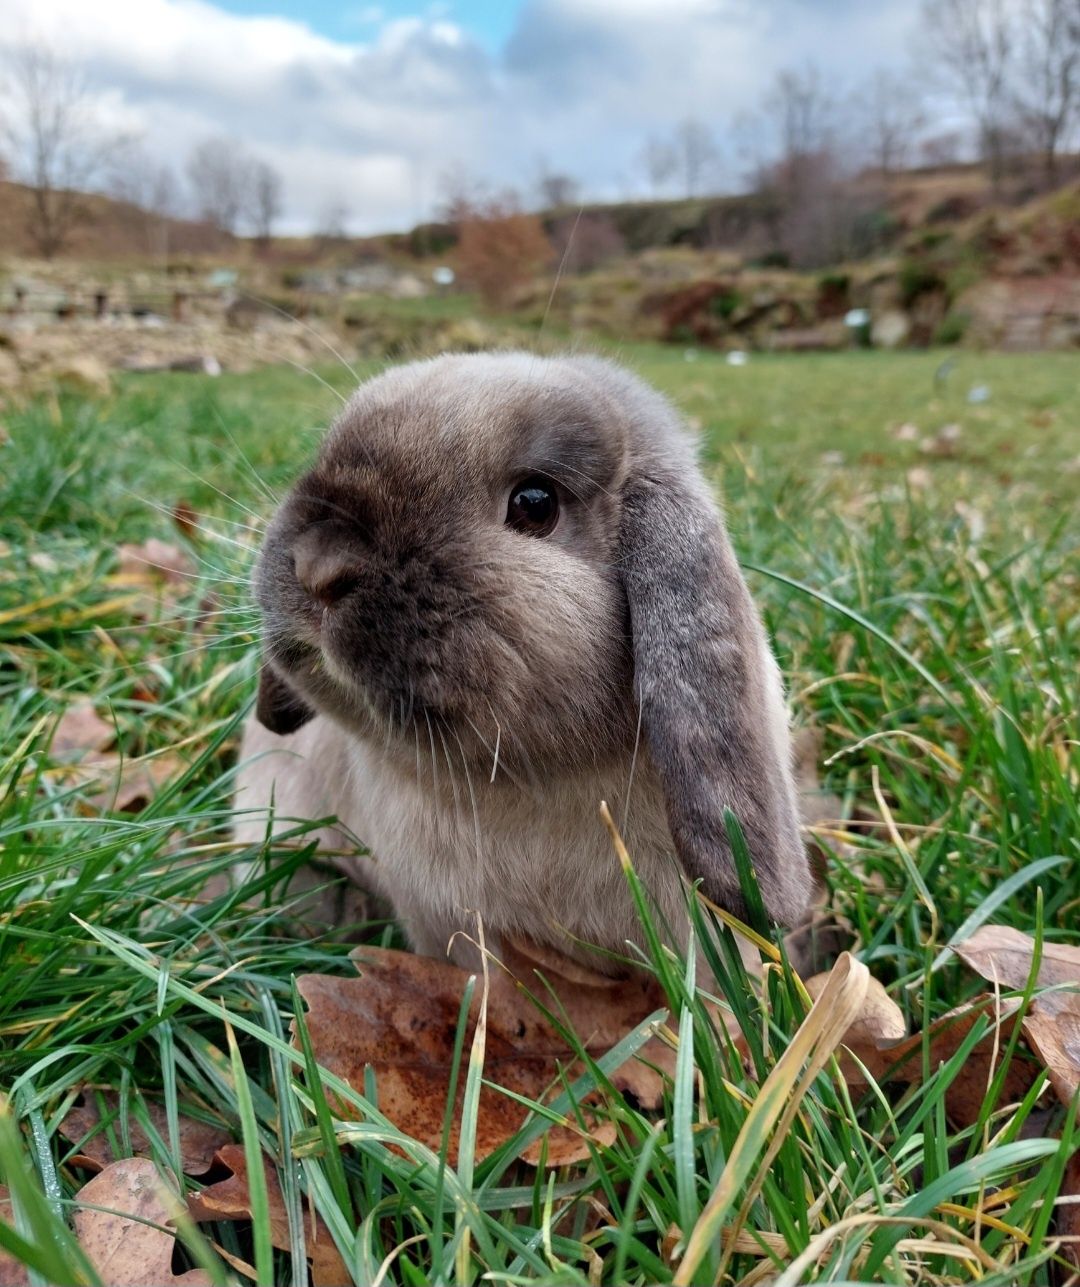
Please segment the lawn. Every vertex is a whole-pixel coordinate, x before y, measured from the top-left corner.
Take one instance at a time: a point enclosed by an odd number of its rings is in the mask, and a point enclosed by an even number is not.
[[[44,1283],[94,1280],[69,1230],[73,1195],[89,1177],[60,1123],[86,1087],[116,1089],[122,1106],[106,1131],[120,1156],[152,1104],[166,1113],[145,1148],[178,1175],[180,1113],[217,1125],[274,1161],[295,1250],[270,1251],[270,1221],[257,1194],[255,1221],[183,1226],[175,1266],[200,1265],[213,1281],[304,1282],[302,1198],[321,1215],[356,1283],[515,1282],[812,1281],[1043,1283],[1067,1280],[1061,1245],[1067,1160],[1080,1144],[1074,1113],[1056,1100],[1010,1019],[995,1027],[993,1006],[942,1057],[926,1035],[916,1078],[866,1088],[831,1060],[800,1089],[768,1170],[740,1170],[778,1117],[759,1092],[789,1074],[779,1062],[806,1013],[808,999],[790,972],[774,964],[755,990],[727,949],[728,935],[697,909],[746,1050],[722,1040],[687,971],[657,950],[651,959],[680,1032],[678,1072],[655,1113],[614,1092],[597,1065],[586,1075],[615,1134],[586,1164],[548,1172],[515,1160],[512,1146],[452,1168],[385,1127],[372,1085],[337,1089],[370,1130],[331,1121],[318,1073],[287,1045],[299,973],[353,975],[346,935],[303,936],[285,913],[298,852],[238,852],[228,839],[230,783],[239,723],[254,691],[257,627],[245,581],[262,520],[313,449],[352,376],[331,364],[313,375],[277,369],[242,376],[130,378],[109,401],[45,398],[4,412],[0,443],[0,1061],[0,1168],[16,1200],[0,1239]],[[821,790],[833,797],[827,905],[915,1034],[988,988],[949,948],[985,923],[1015,926],[1038,940],[1080,946],[1080,523],[1080,412],[1077,359],[1071,355],[876,354],[752,358],[739,368],[715,355],[642,345],[616,352],[677,401],[703,435],[705,457],[725,495],[731,533],[775,638],[797,725],[819,733]],[[121,813],[48,751],[59,714],[90,698],[127,758],[159,766],[152,789]],[[182,547],[193,571],[161,590],[119,556],[120,545],[154,538]],[[978,1060],[985,1071],[974,1116],[956,1113],[954,1097]],[[250,877],[231,891],[212,879],[254,857]],[[394,927],[378,924],[368,940],[395,945]],[[1014,1095],[1014,1065],[1033,1071]]]

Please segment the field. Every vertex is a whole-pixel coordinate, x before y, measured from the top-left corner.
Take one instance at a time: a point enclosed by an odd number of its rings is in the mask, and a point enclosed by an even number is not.
[[[667,1282],[675,1278],[692,1229],[701,1255],[690,1281],[1067,1282],[1067,1247],[1066,1164],[1080,1144],[1075,1110],[1058,1105],[1041,1070],[1015,1098],[1012,1065],[1031,1065],[1012,1020],[1000,1025],[969,1120],[952,1110],[993,1025],[993,1006],[944,1057],[925,1039],[918,1078],[885,1086],[849,1085],[833,1059],[811,1080],[766,1172],[746,1171],[726,1205],[713,1200],[725,1168],[760,1155],[779,1111],[759,1096],[806,1012],[806,994],[778,967],[756,997],[715,930],[717,969],[750,1053],[723,1043],[682,968],[658,952],[652,959],[681,1032],[679,1070],[660,1112],[648,1113],[611,1090],[600,1067],[591,1071],[615,1136],[587,1164],[547,1173],[514,1161],[511,1149],[444,1173],[435,1156],[381,1127],[371,1085],[347,1093],[371,1130],[336,1131],[314,1070],[287,1047],[297,973],[352,974],[345,935],[302,936],[284,912],[297,852],[238,854],[227,835],[237,729],[254,690],[257,628],[244,581],[263,517],[312,451],[352,376],[331,364],[313,375],[276,369],[212,380],[188,375],[130,378],[110,401],[46,398],[5,412],[0,455],[0,1088],[0,1169],[14,1195],[18,1234],[0,1227],[2,1243],[47,1283],[93,1280],[68,1227],[72,1196],[87,1178],[59,1126],[84,1086],[117,1088],[124,1108],[108,1128],[120,1154],[150,1103],[163,1104],[169,1129],[150,1132],[152,1155],[179,1173],[176,1127],[183,1108],[276,1160],[295,1250],[272,1252],[265,1197],[256,1196],[254,1222],[183,1227],[175,1267],[201,1266],[213,1281],[304,1282],[302,1194],[323,1218],[356,1282]],[[638,345],[616,353],[673,396],[703,435],[705,456],[725,496],[732,536],[775,638],[797,725],[820,733],[829,913],[849,928],[862,960],[918,1033],[987,987],[949,948],[984,923],[1008,924],[1042,940],[1080,946],[1080,558],[1080,411],[1076,357],[853,353],[751,360],[736,368],[714,355]],[[123,813],[48,752],[60,712],[90,698],[129,761],[148,756],[154,785]],[[156,538],[183,548],[193,573],[158,588],[118,548]],[[235,890],[219,880],[242,856],[259,860]],[[395,944],[394,928],[378,924],[368,939]]]

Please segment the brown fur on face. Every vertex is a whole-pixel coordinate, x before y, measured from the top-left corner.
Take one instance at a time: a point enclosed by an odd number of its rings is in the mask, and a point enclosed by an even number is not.
[[[797,825],[787,726],[779,678],[717,508],[694,460],[693,447],[667,402],[627,372],[597,359],[493,355],[441,358],[396,369],[359,388],[332,429],[313,469],[295,486],[269,528],[256,576],[266,656],[258,713],[263,724],[314,768],[297,769],[289,799],[299,804],[314,792],[342,818],[374,848],[382,870],[377,884],[409,927],[414,944],[428,951],[463,924],[464,908],[480,909],[490,930],[534,933],[540,916],[616,951],[635,930],[632,910],[602,861],[597,810],[601,799],[622,800],[651,888],[669,918],[683,895],[671,856],[722,905],[744,912],[724,813],[733,811],[743,828],[767,911],[790,924],[805,907],[811,883]],[[550,536],[529,536],[506,525],[508,499],[517,483],[538,474],[556,485],[561,516]],[[318,781],[319,757],[348,769],[341,781]],[[255,800],[270,800],[274,783],[257,776]],[[266,750],[262,734],[250,738],[248,750]]]

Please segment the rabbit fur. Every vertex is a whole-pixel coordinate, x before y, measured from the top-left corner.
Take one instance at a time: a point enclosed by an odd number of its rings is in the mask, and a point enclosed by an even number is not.
[[[639,922],[598,807],[607,800],[647,891],[673,935],[685,937],[687,879],[736,915],[745,913],[723,813],[727,807],[740,819],[767,912],[779,922],[795,924],[807,906],[812,884],[799,830],[788,724],[780,677],[690,436],[665,398],[628,371],[597,358],[504,353],[441,357],[396,368],[360,386],[327,434],[315,464],[288,495],[268,527],[253,581],[263,620],[263,661],[256,712],[246,726],[237,781],[237,837],[254,843],[264,837],[271,806],[275,832],[303,819],[336,818],[317,837],[336,865],[389,904],[416,952],[468,961],[478,911],[490,940],[521,935],[579,954],[587,943],[620,955],[641,938]],[[539,536],[507,524],[508,500],[527,479],[540,479],[559,504],[555,529]]]

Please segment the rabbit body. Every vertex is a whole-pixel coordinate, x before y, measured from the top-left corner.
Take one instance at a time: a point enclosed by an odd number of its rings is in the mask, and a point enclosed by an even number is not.
[[[319,837],[337,866],[390,903],[416,951],[442,956],[455,933],[474,934],[478,912],[489,936],[524,935],[573,952],[580,941],[620,954],[641,937],[639,922],[598,807],[608,801],[640,876],[672,934],[685,935],[687,877],[736,914],[744,911],[723,815],[729,807],[741,821],[766,907],[776,919],[792,924],[805,909],[811,884],[798,827],[782,684],[714,500],[696,465],[692,443],[667,402],[628,372],[598,359],[495,354],[440,358],[399,368],[361,386],[327,437],[318,462],[287,498],[268,530],[255,581],[264,620],[264,661],[257,712],[244,733],[237,797],[239,839],[258,840],[271,802],[279,832],[294,818],[338,818]],[[471,961],[473,949],[459,937],[452,955]]]

